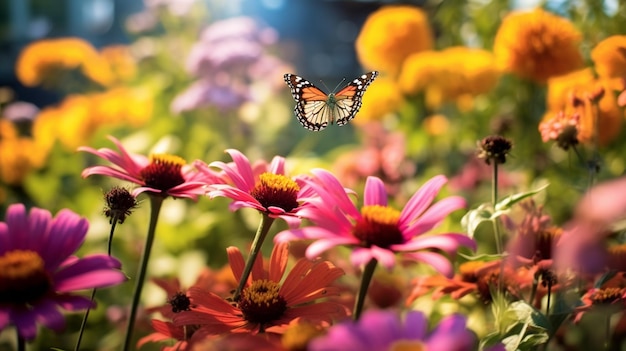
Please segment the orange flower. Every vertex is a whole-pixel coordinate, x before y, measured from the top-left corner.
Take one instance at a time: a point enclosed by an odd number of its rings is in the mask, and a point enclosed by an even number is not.
[[[596,71],[601,78],[615,78],[622,77],[626,78],[626,35],[615,35],[605,39],[596,45],[596,46],[591,52],[591,57],[595,65]]]
[[[399,108],[403,101],[401,94],[398,93],[398,88],[394,82],[386,77],[382,77],[374,84],[369,87],[367,93],[363,98],[363,104],[357,118],[352,122],[361,125],[367,124],[372,121],[382,120],[387,115],[394,112]]]
[[[410,55],[405,61],[399,79],[399,84],[402,91],[407,94],[414,94],[421,91],[425,91],[427,104],[432,107],[437,107],[447,101],[456,101],[461,107],[469,99],[470,104],[473,97],[490,91],[498,82],[501,73],[495,68],[495,60],[493,54],[488,51],[459,46],[446,49],[442,51],[426,51]]]
[[[329,285],[345,273],[326,260],[309,261],[305,258],[299,259],[283,281],[288,261],[288,244],[279,244],[274,247],[267,270],[263,268],[262,258],[257,259],[244,289],[238,301],[230,302],[209,291],[193,287],[188,291],[191,301],[191,311],[183,311],[173,318],[176,326],[191,325],[200,327],[194,335],[211,335],[229,333],[243,333],[256,334],[263,331],[282,335],[291,322],[299,318],[320,325],[328,325],[335,318],[344,317],[347,313],[345,307],[337,303],[327,301],[323,302],[314,302],[318,299],[339,294],[339,288]],[[231,247],[227,249],[231,269],[236,279],[240,280],[246,263],[241,253],[236,247]]]
[[[433,45],[433,37],[426,14],[420,9],[412,6],[385,6],[370,15],[365,22],[356,40],[356,49],[359,60],[365,68],[379,71],[395,76],[399,70],[405,58],[414,53],[431,49]]]
[[[128,81],[135,77],[137,70],[137,66],[135,60],[127,46],[121,45],[113,45],[102,48],[100,52],[101,57],[108,63],[116,79],[121,82]]]
[[[505,17],[496,35],[493,48],[497,63],[500,68],[507,72],[513,73],[523,78],[543,83],[552,77],[568,73],[583,66],[583,60],[579,48],[581,37],[580,33],[569,20],[552,14],[538,8],[532,11],[520,11],[514,12]]]
[[[146,123],[152,115],[153,101],[149,93],[141,89],[136,89],[125,87],[116,87],[101,93],[97,93],[81,95],[69,95],[57,106],[51,106],[42,110],[38,117],[47,127],[48,133],[52,132],[64,146],[72,150],[79,146],[87,144],[92,135],[102,126],[114,126],[125,125],[133,127],[138,127]]]
[[[32,136],[24,136],[19,134],[17,128],[11,121],[4,119],[0,119],[0,181],[7,184],[16,185],[21,184],[27,175],[32,171],[40,168],[44,166],[52,145],[45,135],[41,136],[39,125],[42,123],[36,118],[33,125],[33,130],[37,129],[37,133],[31,130]]]
[[[59,38],[42,40],[29,44],[21,53],[16,64],[16,74],[21,83],[27,86],[33,86],[53,80],[58,73],[65,70],[80,69],[85,76],[93,81],[102,85],[109,85],[114,78],[108,64],[88,42],[78,38]]]
[[[614,93],[600,93],[604,91],[611,91],[614,82],[609,80],[595,79],[591,69],[585,69],[548,80],[547,105],[548,109],[542,122],[546,122],[562,113],[567,116],[579,115],[580,119],[578,127],[578,142],[587,143],[593,142],[597,117],[597,136],[599,145],[606,145],[619,134],[624,113],[619,109]]]

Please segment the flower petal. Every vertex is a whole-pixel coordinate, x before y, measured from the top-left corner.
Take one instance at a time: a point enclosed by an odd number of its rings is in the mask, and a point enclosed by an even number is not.
[[[372,176],[368,176],[366,182],[364,192],[364,205],[369,206],[374,205],[387,206],[388,201],[387,197],[387,193],[384,184],[380,178]]]
[[[412,237],[429,231],[443,221],[445,217],[449,215],[452,212],[465,207],[466,206],[466,202],[464,198],[456,196],[452,196],[443,199],[434,204],[418,218],[412,222],[401,222],[400,227],[407,240]]]
[[[421,251],[420,252],[404,253],[403,254],[404,257],[408,257],[416,261],[419,261],[427,264],[431,266],[440,273],[450,279],[454,274],[454,270],[449,260],[444,256],[438,253]]]
[[[411,223],[413,220],[421,215],[425,209],[429,207],[440,190],[447,181],[446,177],[442,175],[438,175],[427,181],[409,200],[402,211],[400,219],[400,225],[405,226]]]

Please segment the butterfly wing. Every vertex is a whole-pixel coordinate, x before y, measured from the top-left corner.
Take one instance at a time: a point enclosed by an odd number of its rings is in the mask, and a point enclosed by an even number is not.
[[[364,74],[350,82],[350,83],[335,94],[336,103],[335,104],[334,113],[337,125],[345,125],[350,120],[354,118],[358,112],[362,104],[362,98],[369,84],[377,77],[378,73],[376,70],[368,73]]]
[[[362,97],[370,83],[378,76],[377,70],[363,75],[355,79],[337,93],[329,96],[307,80],[299,76],[291,74],[285,74],[284,78],[291,90],[292,95],[296,103],[294,111],[300,123],[306,128],[313,131],[318,131],[326,128],[329,123],[332,124],[335,122],[339,125],[345,125],[349,120],[353,119],[360,108],[362,104]]]
[[[299,76],[292,74],[285,74],[284,78],[291,90],[292,95],[296,103],[294,111],[300,123],[307,129],[314,131],[318,131],[324,129],[333,118],[332,111],[327,104],[328,99],[328,95],[307,80]]]

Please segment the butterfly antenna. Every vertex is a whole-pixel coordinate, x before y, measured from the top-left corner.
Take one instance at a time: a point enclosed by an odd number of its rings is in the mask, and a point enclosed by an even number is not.
[[[335,92],[341,84],[342,85],[346,80],[346,79],[344,76],[343,78],[335,87],[332,91]]]

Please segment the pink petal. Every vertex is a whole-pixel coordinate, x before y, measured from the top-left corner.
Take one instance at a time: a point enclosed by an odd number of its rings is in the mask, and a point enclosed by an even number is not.
[[[9,310],[4,307],[0,307],[0,330],[3,330],[8,324],[10,319],[9,318]]]
[[[276,174],[285,175],[285,158],[280,156],[275,156],[272,160],[268,171],[271,173]]]
[[[387,193],[384,184],[381,179],[377,178],[378,177],[368,176],[366,182],[364,192],[364,205],[367,206],[375,205],[386,206],[388,201],[387,197]]]
[[[370,248],[372,256],[377,259],[380,264],[387,269],[390,270],[395,266],[396,261],[394,252],[390,250],[381,248],[373,244]]]
[[[447,181],[446,177],[442,175],[438,175],[427,181],[410,199],[404,208],[401,214],[400,223],[409,223],[422,214],[425,209],[429,207],[440,190]]]
[[[89,225],[88,221],[77,214],[67,209],[62,209],[51,222],[49,234],[45,239],[45,250],[40,252],[45,261],[46,269],[53,270],[80,247],[85,239]]]
[[[462,197],[452,196],[443,199],[434,204],[418,218],[412,222],[410,221],[404,222],[400,222],[400,228],[407,240],[412,237],[429,231],[440,223],[452,212],[465,207],[467,202]]]
[[[446,277],[451,279],[454,274],[454,271],[452,265],[448,259],[444,256],[440,254],[433,252],[429,252],[421,251],[419,252],[407,253],[403,253],[403,257],[408,257],[416,261],[423,262],[433,267],[437,271]]]
[[[12,250],[11,239],[10,235],[9,234],[9,229],[6,223],[2,222],[0,222],[0,256],[9,250]]]
[[[335,238],[331,239],[321,239],[314,242],[306,248],[306,257],[311,260],[315,259],[320,256],[324,252],[333,247],[340,245],[345,245],[354,244],[357,240],[353,238]]]
[[[344,188],[333,174],[323,169],[314,169],[310,172],[315,175],[320,185],[312,184],[318,192],[320,196],[329,200],[328,203],[332,203],[338,206],[346,214],[355,218],[360,218],[360,213],[353,203],[348,197]],[[328,199],[329,196],[332,199]]]
[[[44,300],[42,303],[35,306],[33,310],[36,315],[36,321],[42,324],[48,328],[55,331],[62,331],[65,327],[65,319],[63,314],[58,310],[57,305],[53,301],[49,300]]]
[[[21,239],[29,237],[28,228],[28,219],[25,206],[22,204],[13,204],[8,207],[5,216],[5,221],[8,228],[8,237],[9,245],[8,250],[19,249],[23,249],[24,245]]]
[[[354,249],[350,257],[351,263],[356,267],[361,267],[370,262],[372,258],[374,258],[371,250],[367,248],[359,247]]]
[[[245,261],[242,254],[237,247],[232,246],[227,248],[227,253],[229,265],[234,276],[236,281],[238,282],[241,280],[245,266]]]
[[[255,180],[250,161],[239,151],[235,149],[227,149],[226,152],[230,155],[234,162],[237,168],[236,169],[241,179],[244,183],[246,187],[239,187],[243,190],[251,191],[255,185]]]
[[[417,237],[410,241],[403,244],[391,245],[390,248],[395,251],[414,251],[426,249],[439,249],[450,254],[455,252],[460,246],[465,246],[476,250],[476,242],[471,238],[466,235],[451,233],[446,234],[440,234]]]

